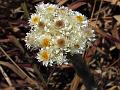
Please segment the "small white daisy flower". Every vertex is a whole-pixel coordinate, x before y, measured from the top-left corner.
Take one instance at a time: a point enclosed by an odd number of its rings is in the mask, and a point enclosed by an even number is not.
[[[37,25],[40,21],[40,15],[36,14],[32,14],[30,20],[29,19],[30,25]]]
[[[51,52],[48,50],[39,50],[41,51],[37,53],[37,58],[41,63],[42,61],[43,65],[47,66],[50,61],[51,56]]]

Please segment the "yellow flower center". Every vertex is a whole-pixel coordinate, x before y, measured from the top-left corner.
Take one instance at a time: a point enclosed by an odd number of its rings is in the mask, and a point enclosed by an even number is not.
[[[76,16],[76,20],[81,23],[83,21],[84,17],[79,15],[80,16]]]
[[[65,10],[61,9],[59,11],[60,14],[65,14]]]
[[[43,51],[42,53],[41,51],[41,57],[43,61],[47,61],[49,58],[49,53],[47,51]]]
[[[39,16],[36,16],[32,17],[32,23],[34,24],[38,24],[40,20],[40,17]]]
[[[42,45],[43,47],[47,47],[50,46],[50,40],[46,38],[44,40],[43,38]]]
[[[51,12],[55,10],[55,8],[50,6],[46,9],[50,12]]]

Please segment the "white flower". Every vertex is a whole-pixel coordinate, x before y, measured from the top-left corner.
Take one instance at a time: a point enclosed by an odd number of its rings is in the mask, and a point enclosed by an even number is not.
[[[27,36],[25,38],[26,45],[28,48],[32,47],[36,47],[36,34],[34,33],[27,33]]]
[[[40,41],[37,41],[41,43],[39,43],[40,45],[40,47],[50,47],[51,43],[52,43],[51,38],[51,36],[47,34],[45,35],[41,35],[38,40]]]
[[[58,64],[62,65],[61,64],[67,63],[67,60],[65,55],[64,54],[64,53],[69,52],[72,54],[78,53],[82,54],[84,52],[86,44],[90,45],[90,42],[94,41],[95,36],[94,32],[88,24],[89,23],[86,17],[80,13],[76,11],[72,11],[72,10],[67,8],[67,7],[50,4],[46,4],[42,3],[36,6],[36,11],[35,13],[31,15],[31,17],[29,21],[31,29],[31,30],[27,35],[25,39],[26,44],[29,49],[31,47],[40,48],[40,50],[37,55],[37,59],[41,62],[46,66],[49,65]]]
[[[38,24],[40,20],[40,16],[37,14],[32,14],[30,20],[29,21],[30,25],[37,25]]]
[[[37,58],[41,63],[42,61],[43,65],[46,65],[47,66],[50,61],[51,55],[51,51],[47,50],[40,50],[37,54]]]

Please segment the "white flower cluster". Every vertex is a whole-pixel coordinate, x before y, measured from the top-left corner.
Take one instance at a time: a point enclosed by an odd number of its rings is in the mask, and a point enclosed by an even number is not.
[[[31,27],[31,29],[29,33],[27,33],[27,35],[25,39],[26,44],[28,48],[32,47],[34,48],[38,48],[40,49],[38,53],[37,54],[37,59],[45,65],[62,64],[66,62],[67,60],[65,55],[64,54],[64,53],[69,52],[72,54],[77,53],[82,53],[84,50],[87,40],[91,41],[95,40],[90,38],[96,37],[95,36],[94,32],[88,25],[88,21],[86,17],[80,13],[76,11],[73,11],[67,8],[67,7],[50,4],[46,4],[42,3],[36,6],[36,11],[33,15],[32,13],[30,20],[29,18],[29,23]]]

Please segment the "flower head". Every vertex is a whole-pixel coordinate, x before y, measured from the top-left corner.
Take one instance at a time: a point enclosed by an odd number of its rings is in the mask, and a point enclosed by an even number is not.
[[[50,40],[48,38],[44,38],[41,43],[43,47],[51,46],[50,45]]]
[[[38,57],[43,61],[48,61],[49,59],[49,55],[50,55],[48,51],[42,51],[38,53]]]
[[[52,12],[56,9],[54,7],[50,6],[48,6],[47,10],[48,12]]]
[[[78,53],[82,54],[85,50],[85,45],[88,40],[91,41],[92,41],[96,40],[91,38],[95,37],[94,31],[88,26],[88,21],[85,16],[80,13],[76,11],[73,11],[67,8],[67,7],[50,4],[46,4],[42,3],[36,6],[36,11],[33,15],[32,13],[31,17],[29,21],[31,29],[32,28],[31,30],[27,35],[25,39],[25,40],[27,47],[35,47],[40,49],[40,50],[37,54],[37,59],[45,65],[48,66],[46,65],[60,64],[66,63],[67,61],[66,57],[64,53],[66,52],[70,52],[71,54]],[[89,42],[88,45],[90,44]]]
[[[34,25],[38,24],[40,21],[40,16],[36,14],[32,14],[34,15],[31,15],[30,23]]]
[[[37,38],[39,39],[36,39],[39,44],[40,47],[42,48],[49,47],[51,45],[52,41],[51,40],[51,36],[47,34],[46,35],[42,35],[39,37]]]
[[[36,41],[35,38],[36,40],[36,35],[34,33],[30,34],[32,33],[27,33],[27,36],[25,37],[25,41],[28,48],[33,47],[37,47],[35,45]]]
[[[46,50],[41,50],[41,51],[37,53],[37,58],[40,62],[44,62],[42,63],[47,66],[50,60],[50,53],[51,55],[50,51]]]
[[[75,17],[77,21],[81,23],[84,19],[85,18],[81,15],[79,15]]]

